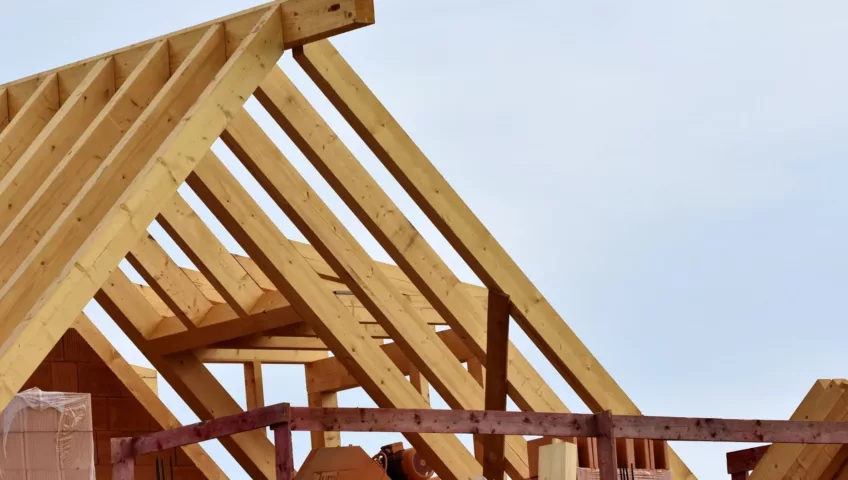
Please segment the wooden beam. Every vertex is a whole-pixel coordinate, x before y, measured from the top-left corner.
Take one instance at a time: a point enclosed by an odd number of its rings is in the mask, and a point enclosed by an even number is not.
[[[51,227],[87,181],[95,172],[168,80],[170,74],[168,60],[168,42],[162,41],[152,45],[133,71],[85,132],[24,207],[19,215],[12,222],[0,228],[0,246],[8,255],[19,256],[21,250],[38,242]]]
[[[291,337],[267,335],[257,335],[253,336],[248,336],[232,340],[219,343],[211,346],[215,348],[236,349],[249,349],[260,350],[264,349],[273,350],[308,350],[325,351],[329,349],[325,343],[317,338]]]
[[[323,359],[328,357],[326,351],[264,350],[234,349],[206,348],[196,350],[195,353],[200,360],[205,363],[230,363],[261,362],[267,364],[304,364]]]
[[[254,360],[244,363],[244,377],[246,396],[246,404],[247,410],[251,410],[265,406],[262,367],[262,362]]]
[[[428,381],[414,365],[410,365],[409,374],[409,379],[412,384],[425,400],[430,405],[430,385]]]
[[[135,458],[132,454],[132,438],[112,438],[110,441],[111,448],[112,474],[112,478],[116,480],[134,480]]]
[[[594,421],[597,439],[600,480],[615,480],[618,472],[618,467],[616,443],[616,439],[612,415],[610,411],[605,411],[594,415]]]
[[[4,175],[0,174],[0,215],[0,225],[9,226],[28,203],[34,198],[68,151],[107,104],[115,91],[113,59],[108,58],[97,61],[71,96],[51,119],[20,157]]]
[[[423,399],[375,344],[365,334],[362,327],[333,295],[322,288],[321,280],[304,259],[293,248],[269,218],[215,156],[210,151],[188,179],[189,185],[204,202],[285,297],[318,333],[336,357],[345,361],[377,404],[389,407],[426,407]],[[480,473],[479,466],[454,436],[430,436],[408,435],[409,440],[433,465],[442,478],[452,479],[469,477]]]
[[[639,410],[495,239],[371,91],[327,40],[305,46],[294,53],[298,62],[353,128],[487,287],[508,294],[513,304],[513,317],[586,404],[595,412],[609,409],[621,414],[639,414]],[[675,478],[685,479],[693,475],[675,455],[672,466]]]
[[[9,123],[10,119],[8,105],[8,98],[6,89],[0,89],[0,134],[3,130]]]
[[[126,258],[135,269],[154,290],[175,315],[180,319],[187,328],[192,329],[196,328],[211,309],[212,305],[180,267],[176,265],[165,250],[149,234],[143,236],[130,250]]]
[[[148,359],[162,376],[199,418],[206,420],[226,415],[241,413],[242,409],[193,353],[183,353],[165,357],[152,352],[141,332],[154,328],[159,316],[119,269],[97,294],[95,299]],[[253,478],[273,478],[273,447],[263,432],[252,432],[220,439],[223,446]]]
[[[485,362],[485,310],[477,300],[471,297],[461,283],[380,186],[357,160],[288,78],[281,69],[275,68],[263,82],[255,96],[364,225],[448,324],[462,336],[480,359]],[[521,410],[552,411],[568,412],[567,408],[518,350],[510,346],[510,394]]]
[[[163,132],[168,136],[150,156],[141,161],[140,175],[131,175],[135,179],[128,185],[110,176],[93,178],[92,184],[109,188],[94,188],[80,193],[76,207],[93,207],[85,215],[66,217],[46,239],[49,245],[33,257],[32,270],[0,294],[3,345],[0,349],[0,405],[6,405],[82,309],[97,291],[172,195],[227,125],[227,113],[241,107],[283,52],[281,12],[276,8],[264,15],[222,68],[215,67],[211,81],[176,126]],[[160,116],[141,117],[123,139],[124,147],[141,139],[152,140],[148,134],[161,126],[148,124]],[[161,113],[172,102],[161,102],[175,92],[164,90],[144,113]],[[194,58],[203,57],[206,45],[202,41]],[[218,29],[212,28],[207,39],[211,41],[218,37]],[[106,205],[106,211],[99,211],[91,203]],[[202,82],[195,71],[191,82]],[[189,90],[184,88],[178,98],[184,98]],[[120,155],[131,153],[118,148]],[[21,349],[22,344],[29,347],[25,353]],[[137,134],[138,130],[147,130],[146,134]],[[118,161],[119,166],[132,162]]]
[[[469,372],[480,385],[485,388],[486,373],[485,368],[480,360],[475,357],[467,359],[467,368]],[[485,458],[483,436],[475,434],[473,437],[474,450],[475,458],[482,464]],[[530,442],[528,442],[528,460],[530,461],[534,460],[529,456],[533,453],[530,448]],[[530,469],[532,474],[532,465]]]
[[[766,445],[735,451],[727,452],[726,456],[727,468],[727,473],[732,474],[744,472],[746,473],[754,469],[770,447]]]
[[[307,374],[307,392],[336,392],[361,386],[358,380],[348,371],[346,367],[336,356],[311,363],[306,366]],[[473,356],[456,333],[451,330],[437,332],[443,342],[448,346],[455,357],[461,362],[470,360]],[[387,343],[380,346],[384,354],[388,356],[402,374],[409,375],[414,367],[406,357],[402,348],[394,343]]]
[[[126,361],[92,322],[88,317],[82,314],[75,320],[73,327],[99,357],[139,402],[162,429],[170,429],[182,426],[178,419],[168,409],[148,383],[137,374],[137,369]],[[188,445],[181,448],[207,479],[222,480],[228,478],[200,445]]]
[[[222,136],[224,142],[247,168],[276,203],[349,288],[368,311],[403,349],[405,354],[452,408],[481,409],[484,404],[484,393],[458,361],[454,361],[448,348],[382,272],[364,249],[246,111],[243,109],[235,115]],[[524,438],[509,438],[510,450],[506,455],[512,477],[528,478],[529,474]]]
[[[281,423],[288,423],[289,415],[289,409],[288,404],[277,404],[237,414],[224,416],[173,429],[148,434],[132,439],[132,454],[137,456],[210,440],[268,427]]]
[[[274,432],[276,459],[276,476],[277,480],[292,480],[294,477],[293,451],[291,430],[289,421],[270,426]]]
[[[790,418],[792,420],[823,420],[836,404],[842,401],[843,394],[848,390],[848,385],[841,381],[827,380],[819,380],[814,383],[809,391]],[[750,476],[751,480],[761,480],[769,478],[783,478],[789,471],[803,450],[803,445],[780,444],[770,446]]]
[[[28,97],[19,112],[12,112],[8,99],[11,94],[6,88],[6,108],[9,113],[10,123],[0,133],[0,179],[4,178],[30,145],[59,109],[58,80],[56,74],[47,74],[46,76],[37,78],[37,87]]]
[[[101,221],[114,218],[117,223],[134,226],[133,235],[141,234],[147,226],[129,223],[135,219],[120,211],[124,205],[117,205],[118,200],[147,164],[163,166],[155,171],[161,175],[169,176],[166,167],[157,161],[157,148],[172,132],[177,119],[188,111],[204,87],[204,81],[211,81],[224,64],[223,49],[224,43],[223,30],[219,27],[212,27],[192,52],[190,57],[171,78],[151,104],[113,150],[98,171],[84,186],[48,232],[34,248],[17,249],[11,254],[0,255],[0,280],[9,279],[0,291],[0,317],[5,320],[0,326],[0,338],[4,338],[8,331],[16,326],[16,320],[24,316],[82,246]],[[163,199],[145,204],[155,217]],[[99,234],[96,238],[103,248],[111,247],[105,235]],[[70,278],[84,273],[79,267],[71,270]],[[45,208],[46,199],[40,199],[35,208]],[[191,163],[186,162],[183,168],[190,171]],[[118,266],[116,262],[105,268],[112,269]],[[161,183],[160,189],[167,187],[170,183]],[[130,246],[137,242],[134,235]],[[97,256],[91,260],[102,262]]]
[[[311,434],[311,443],[312,449],[341,446],[341,432],[312,431]],[[309,407],[318,408],[338,408],[338,400],[336,392],[309,392],[307,398]],[[310,384],[310,373],[308,369],[306,371],[306,382]]]
[[[159,223],[220,294],[239,316],[247,316],[263,293],[256,283],[232,255],[226,249],[209,228],[178,193],[169,202],[158,217]]]
[[[509,322],[510,300],[508,296],[494,290],[489,290],[487,333],[487,351],[485,391],[485,409],[489,411],[505,411],[507,404],[507,385],[509,332]],[[482,439],[484,460],[483,464],[484,476],[490,480],[502,480],[504,476],[504,466],[505,444],[504,437],[500,435],[484,435]]]
[[[374,23],[374,13],[373,2],[369,0],[279,0],[142,42],[32,76],[1,85],[0,89],[5,88],[9,96],[10,117],[16,116],[18,109],[44,77],[56,73],[64,77],[69,88],[75,88],[74,81],[80,77],[78,71],[88,69],[93,62],[114,55],[116,64],[116,85],[120,86],[148,49],[156,42],[165,40],[172,45],[172,64],[175,68],[187,56],[192,44],[212,25],[222,24],[227,33],[227,56],[232,55],[240,43],[263,14],[270,8],[279,6],[282,10],[283,20],[283,36],[286,40],[286,48],[292,48],[299,45],[369,25]]]

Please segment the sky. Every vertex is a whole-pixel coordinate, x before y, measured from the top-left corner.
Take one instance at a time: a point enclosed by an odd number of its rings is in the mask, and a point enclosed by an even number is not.
[[[787,419],[816,379],[848,377],[844,346],[848,308],[848,196],[845,192],[848,145],[848,69],[841,61],[848,46],[845,2],[732,1],[462,1],[394,2],[376,0],[376,25],[337,37],[334,43],[442,173],[645,414]],[[254,6],[254,0],[98,0],[7,2],[2,8],[0,83]],[[288,56],[280,63],[343,139],[463,281],[480,282]],[[252,99],[248,106],[286,154],[376,259],[389,258]],[[724,452],[748,445],[691,443],[673,446],[701,479],[726,478]],[[266,402],[306,403],[301,367],[264,366]],[[516,327],[510,336],[573,411],[588,410]],[[288,236],[303,238],[219,144],[218,151]],[[132,363],[150,364],[93,304],[86,310]],[[244,390],[240,366],[217,366],[210,368],[243,406]],[[343,444],[362,444],[369,454],[398,436],[342,434]],[[197,419],[161,379],[161,396],[184,423]],[[247,478],[215,442],[205,445],[232,478]],[[342,406],[374,405],[360,390],[339,394]],[[150,229],[179,262],[191,265],[154,224]],[[308,453],[308,434],[296,434],[296,462]],[[238,253],[239,247],[222,233],[224,244]]]

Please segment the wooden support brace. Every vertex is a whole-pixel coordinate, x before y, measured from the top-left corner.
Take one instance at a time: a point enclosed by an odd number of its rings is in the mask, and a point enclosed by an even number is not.
[[[600,474],[600,480],[615,480],[618,466],[617,462],[616,441],[613,431],[613,425],[612,414],[609,410],[594,415],[595,427],[597,432],[598,455]]]
[[[246,404],[247,410],[252,410],[264,406],[264,392],[262,370],[262,363],[259,361],[251,361],[244,363],[244,376],[246,395]]]
[[[290,480],[294,478],[293,450],[292,446],[291,425],[288,421],[271,426],[274,432],[275,446],[275,461],[277,480]]]
[[[490,411],[505,411],[507,404],[507,387],[508,353],[509,340],[508,336],[510,303],[509,296],[497,291],[490,290],[488,304],[487,351],[487,357],[485,391],[485,410]],[[490,480],[502,480],[504,476],[504,462],[505,444],[503,435],[484,435],[483,440],[483,466],[484,476]]]

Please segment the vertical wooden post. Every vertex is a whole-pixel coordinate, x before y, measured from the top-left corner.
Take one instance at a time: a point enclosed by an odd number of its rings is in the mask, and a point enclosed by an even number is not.
[[[312,448],[337,447],[341,446],[341,432],[333,431],[310,431]],[[308,395],[308,406],[319,408],[337,408],[339,403],[336,392],[310,392]]]
[[[467,369],[474,379],[485,389],[485,368],[482,364],[476,357],[471,357],[467,363]],[[484,457],[482,435],[473,435],[474,449],[474,456],[482,466]]]
[[[111,440],[112,480],[133,480],[135,464],[132,448],[132,439],[126,437],[122,438],[112,438]]]
[[[282,423],[276,424],[271,427],[274,431],[276,480],[292,480],[294,477],[292,440],[291,435],[291,423],[288,421]]]
[[[257,361],[244,363],[244,376],[246,395],[246,402],[247,410],[259,408],[264,406],[264,391],[261,362]]]
[[[597,431],[598,459],[600,474],[600,480],[616,480],[617,474],[616,442],[613,431],[612,412],[608,410],[594,415]]]
[[[489,290],[488,303],[487,340],[485,393],[485,410],[506,411],[507,395],[508,348],[509,342],[508,336],[510,300],[508,295],[494,290]],[[484,458],[483,463],[483,474],[489,480],[503,480],[505,467],[504,455],[505,451],[505,440],[503,435],[485,435],[483,439]]]

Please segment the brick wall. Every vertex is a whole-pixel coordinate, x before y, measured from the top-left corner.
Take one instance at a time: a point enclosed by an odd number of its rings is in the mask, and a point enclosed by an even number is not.
[[[161,426],[155,421],[76,331],[70,329],[25,384],[22,390],[36,387],[46,391],[78,392],[91,394],[96,474],[98,480],[111,480],[110,449],[110,439],[114,437],[134,436],[162,430]],[[155,480],[156,456],[164,461],[165,470],[164,479],[171,480],[171,467],[174,473],[173,478],[181,480],[198,480],[206,478],[183,453],[180,448],[136,458],[136,478],[140,480]]]

